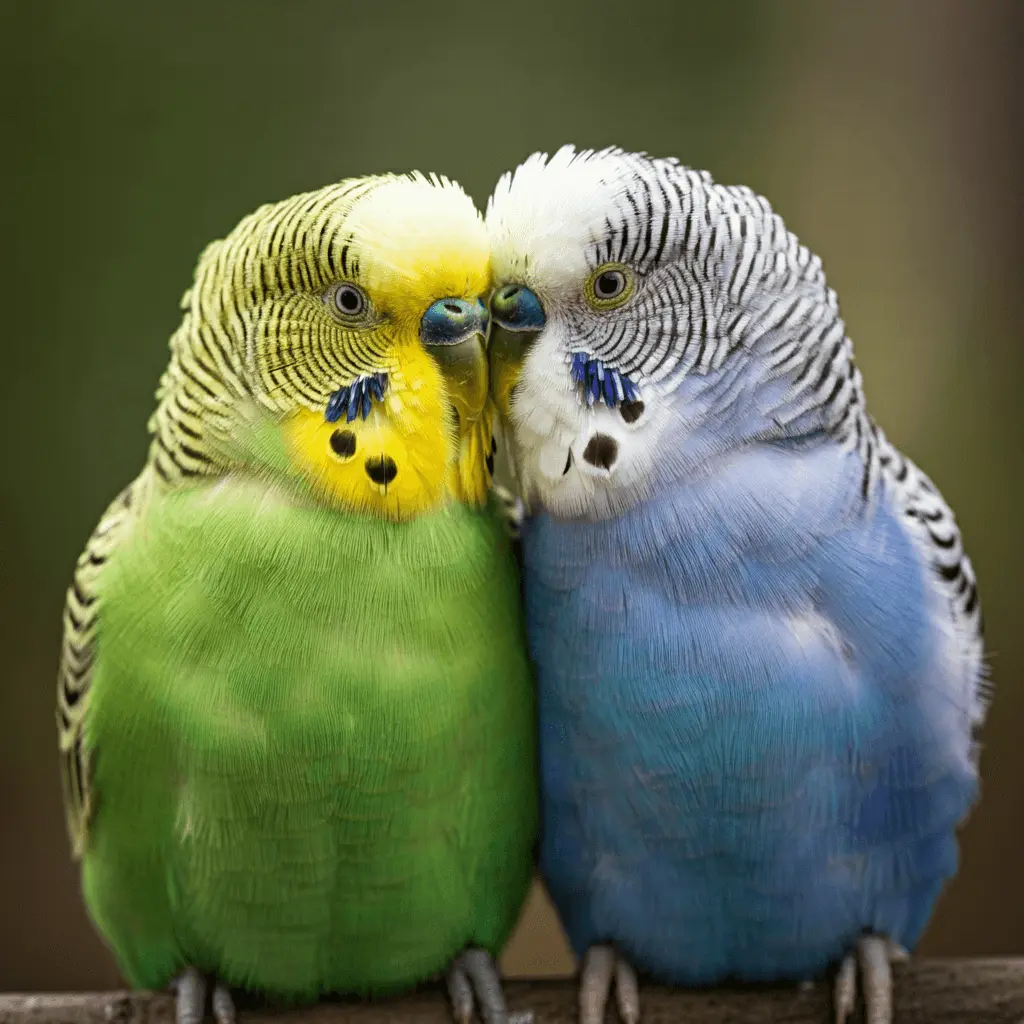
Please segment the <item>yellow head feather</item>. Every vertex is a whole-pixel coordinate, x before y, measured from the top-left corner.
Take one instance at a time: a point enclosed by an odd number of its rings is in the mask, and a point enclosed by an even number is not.
[[[450,296],[475,298],[486,294],[490,284],[489,243],[483,219],[461,187],[445,178],[416,175],[386,178],[356,203],[345,220],[345,232],[354,238],[360,266],[360,280],[371,293],[386,296],[394,303],[396,316],[404,316],[403,325],[412,336],[418,333],[421,316],[436,299]]]

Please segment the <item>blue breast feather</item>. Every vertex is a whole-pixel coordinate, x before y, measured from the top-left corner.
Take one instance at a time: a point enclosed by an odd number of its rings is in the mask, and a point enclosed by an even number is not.
[[[977,794],[967,709],[938,657],[943,609],[930,599],[929,569],[912,543],[901,511],[884,488],[870,506],[860,502],[857,457],[834,448],[798,453],[763,447],[728,462],[701,481],[688,481],[613,521],[558,523],[542,513],[523,532],[530,646],[538,670],[543,792],[542,872],[576,951],[610,940],[641,969],[670,983],[814,977],[846,953],[862,931],[880,932],[913,949],[958,858],[954,832]]]

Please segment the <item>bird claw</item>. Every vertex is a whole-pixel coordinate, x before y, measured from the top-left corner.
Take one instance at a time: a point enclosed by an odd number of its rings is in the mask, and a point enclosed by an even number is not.
[[[529,1012],[509,1015],[504,997],[497,968],[493,959],[485,950],[473,948],[465,951],[455,959],[448,970],[446,981],[455,1024],[470,1024],[476,1008],[484,1024],[532,1024],[533,1014]]]
[[[207,984],[203,975],[195,967],[189,967],[173,982],[176,993],[176,1024],[202,1024],[205,1019]],[[236,1014],[233,999],[227,986],[218,982],[214,987],[212,998],[213,1015],[217,1024],[235,1024]]]
[[[640,1014],[638,983],[634,968],[609,945],[594,945],[587,950],[582,960],[579,988],[579,1024],[603,1024],[610,990],[614,984],[619,1014],[624,1024],[637,1024]]]
[[[833,992],[835,1024],[846,1024],[853,1013],[857,999],[858,987],[858,964],[860,968],[860,990],[864,1004],[864,1024],[893,1024],[891,963],[904,961],[909,957],[906,951],[886,937],[869,935],[858,940],[856,951],[846,956],[842,962],[835,980]]]
[[[234,1002],[229,990],[226,986],[219,982],[215,984],[212,999],[212,1005],[213,1015],[217,1024],[235,1024],[236,1014]]]

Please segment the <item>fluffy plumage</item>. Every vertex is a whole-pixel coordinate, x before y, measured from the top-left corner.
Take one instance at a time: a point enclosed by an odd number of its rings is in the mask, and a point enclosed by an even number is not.
[[[514,464],[531,517],[523,530],[530,642],[540,681],[543,874],[577,952],[608,941],[637,966],[671,982],[811,977],[851,952],[864,931],[913,947],[957,858],[954,833],[976,797],[977,767],[973,732],[985,710],[979,606],[973,573],[952,514],[928,479],[889,444],[868,415],[849,339],[818,259],[799,243],[763,198],[676,163],[613,150],[577,153],[567,146],[550,158],[538,153],[500,181],[487,211],[495,285],[495,392],[512,429]],[[534,299],[540,300],[544,326],[524,331]]]
[[[67,603],[57,710],[68,816],[89,911],[132,984],[160,988],[186,967],[283,998],[401,989],[440,972],[469,945],[496,955],[514,924],[530,878],[535,818],[533,693],[520,633],[517,578],[500,517],[487,498],[493,444],[484,347],[488,258],[483,223],[468,197],[450,181],[413,175],[348,181],[262,208],[202,254],[161,384],[148,464],[105,514],[79,562]],[[187,1019],[196,990],[190,979],[181,1015]]]

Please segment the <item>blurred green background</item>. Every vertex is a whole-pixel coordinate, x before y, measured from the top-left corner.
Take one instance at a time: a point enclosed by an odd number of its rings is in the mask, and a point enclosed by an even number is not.
[[[1019,625],[1022,542],[1016,513],[1022,442],[1020,236],[1024,162],[1021,146],[1021,5],[1018,0],[883,2],[608,3],[404,4],[329,2],[5,2],[0,5],[0,75],[3,81],[3,366],[9,388],[1,405],[5,450],[1,505],[3,666],[0,683],[0,989],[97,988],[117,983],[117,972],[84,917],[63,831],[52,715],[62,598],[73,562],[106,503],[138,470],[148,445],[145,425],[183,292],[200,249],[259,204],[350,175],[415,167],[454,176],[483,204],[498,175],[536,149],[613,143],[680,159],[765,193],[801,238],[822,256],[855,343],[873,411],[894,440],[927,469],[956,509],[980,578],[997,696],[986,736],[984,801],[965,831],[962,873],[943,900],[923,948],[934,954],[1024,953],[1024,688],[1024,629]],[[517,974],[558,973],[572,966],[549,908],[536,892],[504,961]]]

